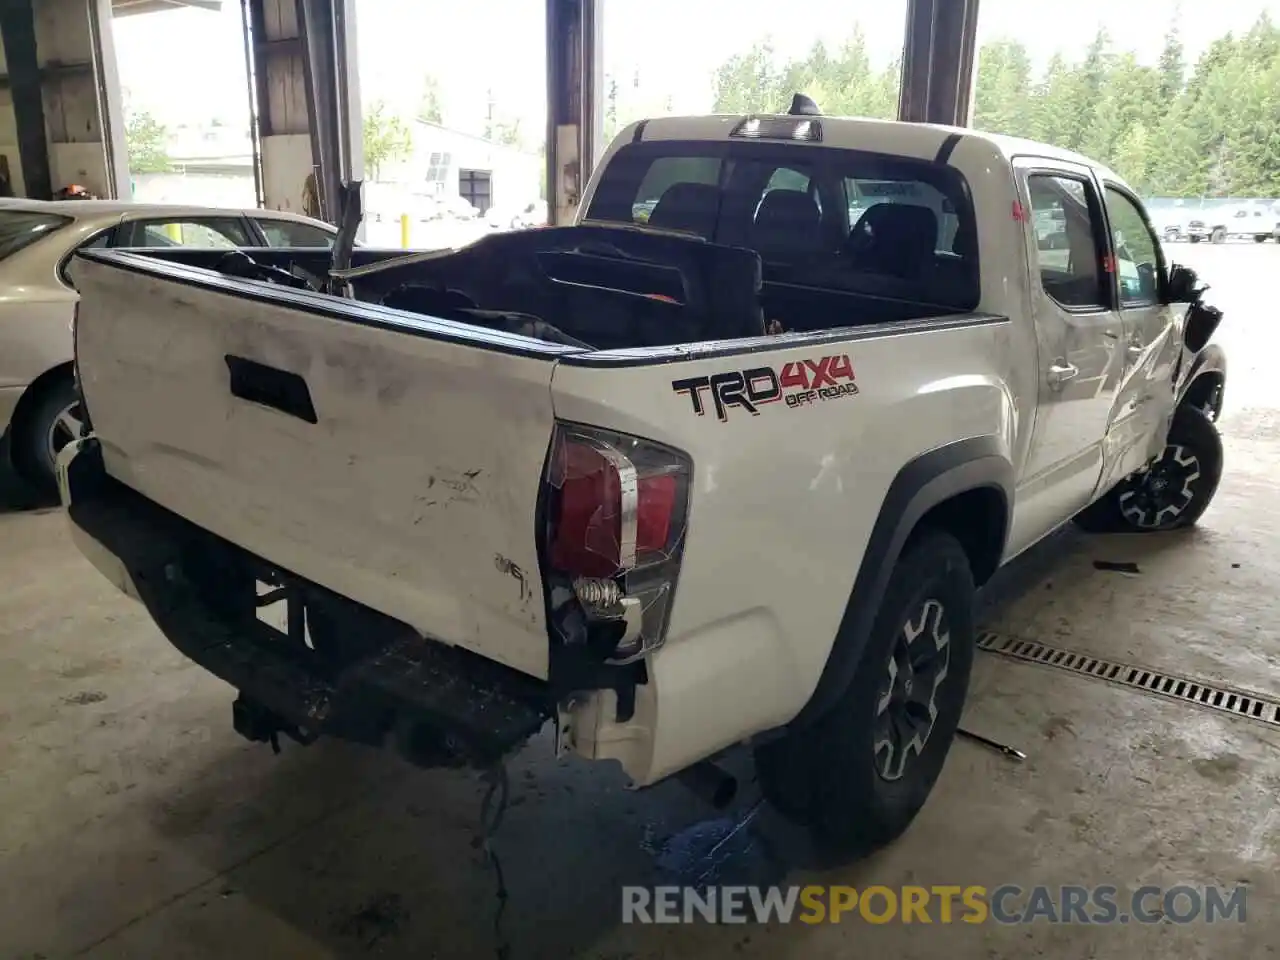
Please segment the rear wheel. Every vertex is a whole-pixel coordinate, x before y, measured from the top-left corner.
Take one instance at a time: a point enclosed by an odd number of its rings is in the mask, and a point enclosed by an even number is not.
[[[1262,243],[1266,241],[1270,236],[1266,234],[1261,234],[1259,235],[1255,235],[1254,239],[1256,243]]]
[[[1212,232],[1210,237],[1211,243],[1221,243],[1225,242],[1227,235],[1224,228],[1215,228]]]
[[[1183,404],[1176,412],[1162,456],[1145,470],[1126,479],[1104,497],[1076,517],[1077,524],[1089,532],[1151,532],[1172,530],[1194,525],[1211,503],[1220,480],[1223,462],[1221,438],[1213,422],[1201,408]]]
[[[1200,242],[1202,238],[1197,235],[1189,235],[1189,241],[1194,244]]]
[[[42,493],[50,494],[56,491],[56,463],[58,453],[69,443],[80,436],[82,421],[79,401],[71,377],[65,377],[47,383],[23,411],[19,422],[15,424],[12,453],[14,465],[22,479]]]
[[[757,769],[764,795],[786,816],[809,827],[818,848],[840,860],[858,858],[892,842],[906,830],[928,798],[954,738],[966,696],[974,649],[973,602],[975,589],[968,559],[961,545],[948,534],[929,530],[914,540],[895,567],[870,636],[850,686],[830,712],[810,726],[756,749]]]

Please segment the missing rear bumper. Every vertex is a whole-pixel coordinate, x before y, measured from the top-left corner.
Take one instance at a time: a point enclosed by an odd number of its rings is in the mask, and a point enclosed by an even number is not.
[[[241,692],[234,723],[250,739],[271,742],[278,731],[304,743],[324,734],[381,746],[390,737],[411,762],[426,766],[488,766],[535,735],[553,711],[547,684],[466,651],[423,638],[407,626],[281,571],[178,517],[107,476],[96,441],[82,440],[60,460],[59,483],[77,545],[95,567],[127,594],[141,601],[168,640],[182,653]],[[271,578],[299,609],[290,626],[309,613],[323,620],[326,649],[308,646],[295,632],[274,629],[256,618],[255,581]]]

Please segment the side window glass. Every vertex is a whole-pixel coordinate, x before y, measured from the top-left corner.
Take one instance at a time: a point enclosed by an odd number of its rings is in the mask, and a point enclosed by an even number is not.
[[[1111,226],[1122,307],[1151,304],[1158,302],[1159,282],[1159,263],[1156,238],[1148,228],[1140,210],[1128,196],[1108,186],[1105,190],[1105,201]]]
[[[1096,239],[1102,230],[1089,201],[1091,190],[1084,181],[1062,175],[1032,174],[1027,180],[1031,206],[1031,217],[1041,284],[1046,294],[1067,310],[1105,309],[1108,302],[1105,274],[1101,268]]]
[[[224,219],[200,220],[152,221],[135,225],[133,241],[135,245],[160,247],[179,246],[208,249],[228,249],[249,246],[249,239],[242,225],[234,220]]]
[[[273,247],[318,248],[331,248],[333,243],[333,235],[316,227],[289,221],[263,218],[256,221],[266,237],[269,245]]]

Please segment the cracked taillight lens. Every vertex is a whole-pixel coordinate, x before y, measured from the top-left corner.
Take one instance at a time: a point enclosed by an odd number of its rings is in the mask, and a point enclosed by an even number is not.
[[[545,554],[551,577],[568,587],[567,597],[581,606],[589,627],[598,627],[597,634],[620,636],[605,658],[620,663],[645,655],[663,642],[686,530],[691,465],[686,455],[668,447],[624,434],[569,424],[557,425],[547,471],[547,522]]]

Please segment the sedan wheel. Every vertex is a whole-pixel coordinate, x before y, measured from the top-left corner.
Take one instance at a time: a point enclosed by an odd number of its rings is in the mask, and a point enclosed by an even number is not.
[[[83,420],[79,401],[66,405],[56,416],[46,432],[46,451],[47,461],[51,466],[56,465],[58,455],[62,449],[74,440],[80,438],[83,428]]]
[[[14,422],[11,452],[14,464],[22,479],[43,494],[51,496],[57,492],[56,471],[57,456],[63,448],[81,435],[83,418],[80,403],[72,380],[69,376],[46,385],[20,407],[19,419]]]

